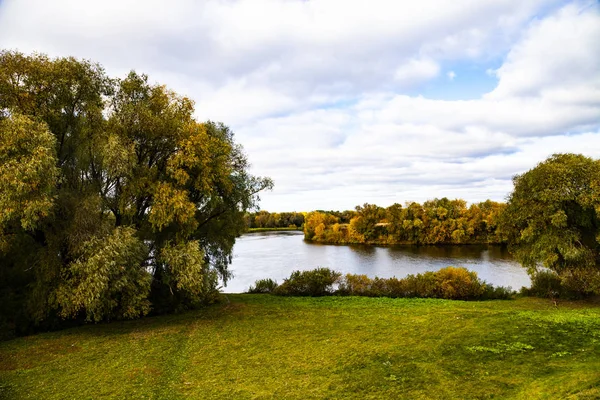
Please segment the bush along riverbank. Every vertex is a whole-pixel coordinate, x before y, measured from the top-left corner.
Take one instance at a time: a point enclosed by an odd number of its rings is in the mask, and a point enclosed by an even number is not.
[[[509,287],[496,287],[479,279],[476,272],[470,271],[464,268],[447,267],[434,272],[430,271],[421,274],[409,275],[404,278],[370,278],[365,275],[343,274],[326,268],[319,268],[307,271],[294,271],[281,285],[269,278],[256,281],[255,285],[249,288],[249,293],[269,293],[285,296],[318,296],[335,295],[381,297],[402,298],[437,298],[442,299],[467,300],[512,299],[516,293]]]
[[[403,278],[370,278],[366,275],[344,274],[325,268],[304,271],[295,271],[280,284],[270,278],[258,280],[249,288],[248,293],[259,294],[271,294],[283,296],[329,296],[333,295],[402,298],[433,298],[455,300],[478,300],[513,299],[517,296],[570,300],[579,300],[592,297],[598,297],[585,292],[576,290],[571,286],[564,284],[556,273],[546,270],[540,271],[533,275],[531,287],[521,287],[518,293],[510,287],[494,286],[483,281],[478,277],[476,272],[460,267],[447,267],[434,272],[430,271],[421,274],[409,275]]]

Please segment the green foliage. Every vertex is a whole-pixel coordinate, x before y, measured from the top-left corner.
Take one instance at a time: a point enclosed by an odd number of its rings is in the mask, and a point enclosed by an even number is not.
[[[294,226],[288,226],[290,227],[272,228],[248,228],[247,232],[250,233],[261,232],[288,231],[298,231],[302,229]]]
[[[532,278],[532,285],[528,288],[522,288],[521,292],[523,295],[554,299],[580,299],[583,295],[580,289],[580,282],[576,282],[569,285],[569,281],[550,270],[541,270],[536,272]]]
[[[260,294],[269,293],[273,293],[277,289],[278,285],[276,281],[269,278],[265,279],[257,280],[254,286],[249,287],[248,293]]]
[[[270,213],[266,211],[262,210],[254,213],[248,213],[244,216],[245,224],[249,231],[259,231],[293,229],[300,229],[304,223],[304,213],[295,212]]]
[[[275,294],[293,296],[322,296],[334,293],[334,286],[338,281],[341,276],[340,272],[333,271],[327,268],[315,268],[317,269],[306,271],[295,271],[280,285],[274,291]]]
[[[53,205],[54,183],[58,174],[56,166],[55,137],[49,132],[46,124],[32,120],[25,116],[15,114],[0,120],[0,240],[11,231],[11,225],[16,225],[25,230],[31,231],[38,225],[39,221],[48,216]]]
[[[502,229],[508,237],[510,248],[517,260],[523,264],[532,275],[542,266],[556,272],[567,287],[583,294],[600,294],[600,161],[574,154],[556,154],[529,171],[514,178],[515,187],[502,218]]]
[[[117,227],[106,237],[95,237],[82,244],[80,257],[62,270],[62,278],[56,291],[56,304],[60,316],[67,318],[76,316],[81,312],[85,313],[86,320],[93,321],[115,318],[134,318],[149,313],[150,305],[147,299],[150,290],[151,276],[143,267],[143,261],[148,252],[146,246],[135,235],[135,230],[129,227]]]
[[[530,288],[524,290],[524,294],[529,295],[546,298],[559,298],[564,289],[562,286],[560,277],[555,272],[546,270],[542,270],[535,273],[531,280],[532,282]]]
[[[163,281],[172,289],[181,290],[191,297],[197,296],[203,292],[204,277],[207,273],[208,267],[205,257],[200,245],[197,241],[188,241],[175,244],[167,242],[161,250],[160,261],[166,265]]]
[[[15,305],[13,316],[5,317],[14,327],[18,315],[26,315],[27,324],[51,319],[55,316],[93,320],[137,317],[150,311],[180,309],[213,297],[219,277],[226,282],[235,238],[245,230],[244,214],[257,205],[259,191],[273,186],[270,180],[249,175],[247,159],[230,129],[221,123],[195,121],[193,102],[159,85],[149,83],[149,77],[132,72],[124,79],[109,79],[100,65],[71,58],[51,59],[43,55],[27,56],[16,52],[2,51],[0,57],[0,276],[0,302]]]
[[[380,234],[383,226],[378,225],[385,216],[385,209],[376,205],[366,203],[362,206],[356,206],[357,216],[352,219],[351,223],[356,232],[363,237],[365,241],[369,242],[377,238]]]
[[[374,280],[370,278],[366,275],[360,274],[346,274],[340,281],[338,287],[337,293],[342,295],[365,296],[376,296],[376,289],[374,286]]]
[[[482,300],[491,300],[495,299],[500,300],[504,300],[513,299],[516,293],[511,287],[495,286],[489,284],[485,284],[483,292],[480,298]]]

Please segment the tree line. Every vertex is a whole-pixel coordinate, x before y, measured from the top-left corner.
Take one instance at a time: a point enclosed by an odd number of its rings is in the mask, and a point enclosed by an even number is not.
[[[507,205],[489,200],[467,206],[467,201],[459,199],[451,200],[443,198],[430,200],[423,203],[409,202],[403,206],[397,203],[386,208],[371,204],[358,205],[355,211],[333,212],[314,211],[307,215],[304,227],[305,239],[312,241],[326,243],[334,243],[379,244],[383,245],[398,244],[434,245],[439,244],[470,244],[481,243],[496,244],[506,241],[498,227],[499,217]]]
[[[278,213],[276,212],[272,213],[263,210],[255,212],[247,212],[244,217],[245,226],[249,229],[263,229],[284,228],[299,229],[303,227],[305,218],[305,213],[297,212],[284,212]]]

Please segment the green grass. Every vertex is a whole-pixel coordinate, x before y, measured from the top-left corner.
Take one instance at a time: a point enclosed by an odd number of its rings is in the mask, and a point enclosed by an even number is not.
[[[430,399],[600,399],[600,305],[580,302],[554,304],[548,300],[524,298],[513,301],[466,302],[441,300],[340,297],[310,298],[289,298],[266,295],[228,295],[229,302],[184,314],[88,326],[31,336],[0,343],[0,397],[15,399],[151,398],[156,399]]]

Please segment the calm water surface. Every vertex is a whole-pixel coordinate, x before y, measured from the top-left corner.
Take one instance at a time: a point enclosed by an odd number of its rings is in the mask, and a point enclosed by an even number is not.
[[[516,263],[505,249],[495,246],[420,246],[384,247],[327,245],[304,242],[302,232],[262,232],[246,234],[239,238],[235,244],[233,262],[229,269],[234,272],[234,277],[223,290],[227,293],[237,293],[246,291],[257,279],[272,278],[281,283],[293,270],[309,270],[321,266],[345,273],[364,274],[370,277],[403,277],[407,275],[437,270],[447,266],[461,266],[477,272],[480,278],[495,285],[509,286],[517,290],[524,286],[530,286],[530,280],[524,269]]]

